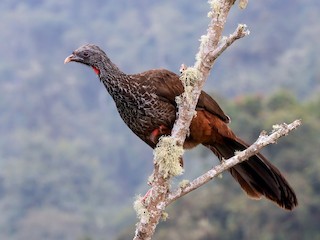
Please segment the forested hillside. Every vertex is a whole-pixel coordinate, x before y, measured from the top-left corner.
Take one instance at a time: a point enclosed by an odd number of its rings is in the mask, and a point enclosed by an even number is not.
[[[112,101],[90,69],[76,64],[63,65],[64,58],[82,44],[91,42],[100,45],[125,72],[132,73],[162,67],[178,72],[180,63],[193,64],[199,38],[206,30],[208,20],[206,16],[208,9],[207,1],[185,1],[109,0],[75,1],[31,0],[27,1],[1,0],[0,5],[0,211],[0,239],[66,240],[71,239],[128,239],[127,231],[135,222],[135,216],[131,206],[135,195],[147,191],[146,180],[152,169],[152,151],[129,131],[119,117]],[[222,180],[217,180],[189,197],[178,202],[169,211],[170,220],[163,224],[157,235],[157,239],[249,239],[289,239],[316,239],[320,237],[317,224],[320,220],[319,142],[320,126],[318,122],[320,115],[320,48],[318,42],[320,35],[319,15],[320,7],[317,0],[295,1],[249,1],[248,8],[242,11],[235,7],[230,16],[226,33],[231,33],[238,23],[246,23],[251,31],[249,36],[239,41],[220,57],[206,89],[218,98],[222,106],[232,118],[232,126],[239,135],[247,140],[253,140],[262,129],[271,129],[273,124],[302,118],[304,126],[289,137],[270,147],[265,152],[285,173],[297,192],[301,205],[292,213],[288,213],[265,201],[256,202],[248,199],[225,174]],[[182,178],[190,178],[211,167],[215,162],[201,148],[186,155],[186,175]]]

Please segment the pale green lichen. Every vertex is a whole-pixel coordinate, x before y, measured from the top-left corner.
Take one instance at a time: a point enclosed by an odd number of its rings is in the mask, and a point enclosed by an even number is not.
[[[192,92],[193,86],[185,86],[185,92],[190,93]]]
[[[209,0],[208,3],[210,4],[210,8],[215,12],[213,13],[219,14],[221,8],[221,4],[219,0]],[[210,14],[207,15],[212,18],[213,16],[214,15],[209,16]]]
[[[156,148],[154,150],[155,163],[159,166],[159,171],[163,174],[164,178],[181,175],[183,173],[183,169],[180,163],[182,156],[184,151],[182,146],[178,146],[175,139],[171,137],[167,137],[165,136],[160,138]]]
[[[238,5],[240,9],[245,9],[246,8],[248,4],[248,0],[239,0],[239,1]]]
[[[161,217],[162,221],[166,221],[169,217],[169,214],[168,213],[163,211]]]
[[[135,212],[136,210],[137,217],[142,221],[140,222],[147,223],[149,221],[150,217],[150,215],[147,209],[144,205],[143,202],[143,198],[139,195],[135,201],[134,202],[134,207],[133,205]]]
[[[196,68],[192,67],[188,67],[187,69],[183,70],[180,76],[180,79],[183,83],[185,88],[185,92],[189,88],[193,89],[192,88],[199,79],[201,75],[199,71]]]
[[[186,99],[188,103],[192,102],[193,99],[192,98],[193,94],[192,93],[194,87],[201,77],[201,73],[196,68],[192,67],[188,67],[187,69],[183,70],[180,76],[180,80],[181,80],[184,86],[184,92],[182,96],[182,98]],[[179,106],[179,103],[178,104]]]
[[[182,101],[182,96],[180,95],[175,97],[175,102],[176,102],[178,106],[182,103],[183,99]]]
[[[196,55],[195,59],[196,61],[195,65],[198,69],[198,67],[201,62],[202,57],[200,57],[204,54],[205,50],[205,49],[208,45],[209,41],[209,37],[206,35],[202,35],[199,40],[200,42],[199,50],[197,54]]]
[[[273,130],[273,132],[279,130],[282,126],[280,124],[276,124],[272,126]],[[266,133],[265,132],[265,134],[266,134]]]
[[[183,180],[179,183],[179,187],[183,189],[184,188],[185,188],[189,185],[190,181],[185,179]]]
[[[237,149],[234,153],[235,156],[239,155],[242,151],[238,150]]]

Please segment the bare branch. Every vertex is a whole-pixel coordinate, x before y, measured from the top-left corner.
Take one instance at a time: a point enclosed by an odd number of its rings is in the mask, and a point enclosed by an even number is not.
[[[174,192],[170,193],[167,199],[166,205],[194,190],[200,187],[225,171],[231,168],[241,162],[246,160],[260,151],[264,146],[275,143],[279,138],[287,135],[291,131],[295,129],[301,125],[301,120],[296,120],[289,124],[274,125],[274,131],[269,135],[267,135],[263,132],[259,137],[250,147],[243,151],[237,152],[235,156],[229,159],[225,160],[215,167],[204,174],[200,176],[185,186],[178,189]]]
[[[141,217],[139,222],[138,222],[134,238],[134,240],[149,240],[153,235],[156,227],[160,219],[165,208],[165,200],[167,197],[169,189],[169,180],[164,178],[162,173],[159,170],[159,168],[156,164],[153,175],[152,186],[150,190],[149,190],[144,198],[138,198],[135,202],[139,201],[142,204],[144,208],[143,210],[148,219]]]
[[[214,61],[233,43],[237,40],[250,34],[250,32],[245,24],[239,24],[235,32],[228,37],[222,38],[222,40],[220,44],[215,50],[210,52],[210,58]]]

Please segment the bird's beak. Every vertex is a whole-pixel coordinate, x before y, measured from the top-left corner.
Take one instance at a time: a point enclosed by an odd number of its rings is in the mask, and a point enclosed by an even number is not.
[[[72,61],[77,62],[82,62],[83,60],[83,59],[73,54],[71,54],[71,55],[67,57],[64,61],[64,64],[68,63]]]

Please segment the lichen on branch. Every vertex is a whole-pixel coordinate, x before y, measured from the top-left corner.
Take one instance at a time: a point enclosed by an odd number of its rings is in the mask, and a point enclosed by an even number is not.
[[[173,138],[169,136],[165,136],[160,138],[156,148],[155,147],[154,154],[155,164],[159,166],[159,170],[163,175],[164,178],[167,178],[180,175],[183,173],[183,169],[181,165],[182,160],[182,156],[184,152],[184,150],[182,146],[178,146],[176,140]]]
[[[184,86],[185,91],[189,91],[190,92],[189,88],[192,89],[195,85],[197,81],[199,81],[201,74],[196,68],[192,67],[188,67],[188,68],[182,70],[181,72],[180,79],[182,82]]]
[[[140,196],[138,196],[134,203],[134,209],[136,212],[137,216],[139,219],[141,223],[146,223],[148,222],[150,218],[150,214],[148,210],[144,205],[143,202],[143,198]]]

